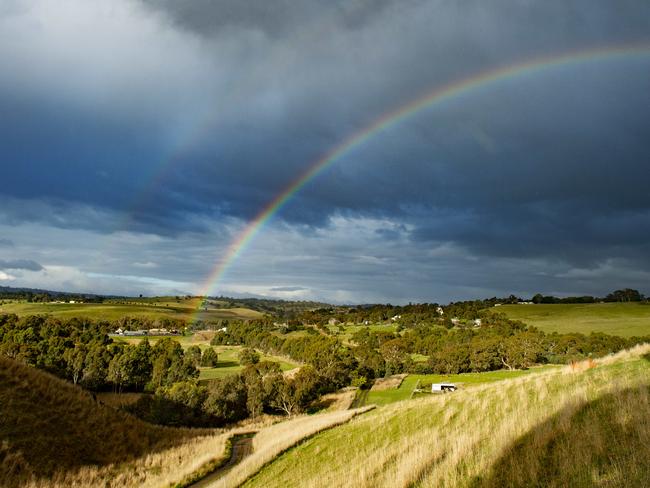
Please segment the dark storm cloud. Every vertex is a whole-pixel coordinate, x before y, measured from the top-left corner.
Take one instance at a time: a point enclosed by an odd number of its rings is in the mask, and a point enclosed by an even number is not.
[[[38,222],[57,229],[84,230],[105,235],[124,230],[174,239],[155,261],[142,254],[128,262],[169,264],[148,270],[162,280],[166,269],[178,279],[191,282],[208,263],[171,262],[169,257],[189,247],[183,236],[209,240],[231,222],[249,221],[323,155],[380,117],[438,86],[494,68],[529,59],[593,47],[650,41],[650,3],[641,0],[517,1],[409,1],[301,2],[116,0],[110,7],[70,0],[55,10],[46,2],[34,0],[0,11],[0,59],[13,68],[0,73],[0,167],[0,226]],[[423,112],[381,132],[347,154],[297,193],[273,220],[276,228],[309,237],[336,232],[335,218],[386,221],[364,235],[372,241],[420,250],[402,257],[401,267],[417,267],[428,248],[449,245],[469,256],[521,260],[537,258],[565,265],[556,272],[619,267],[648,269],[650,198],[646,185],[650,127],[650,75],[648,56],[565,67],[502,82]],[[368,243],[345,244],[347,236],[337,236],[336,259],[327,265],[328,273],[355,273],[373,278],[392,253],[382,250],[357,265],[343,264],[342,249],[350,256],[365,255]],[[269,283],[300,283],[309,288],[325,271],[310,276],[285,276]],[[442,270],[444,277],[457,276],[480,282],[480,277]],[[462,257],[453,257],[458,268],[469,269]],[[257,238],[271,246],[272,242],[264,232]]]
[[[7,269],[14,270],[40,271],[44,269],[43,266],[36,262],[31,260],[21,259],[14,260],[0,260],[0,269],[7,270]]]
[[[259,30],[271,37],[280,37],[307,25],[326,22],[356,28],[360,27],[374,17],[390,4],[399,3],[392,0],[357,0],[353,1],[335,0],[326,2],[314,1],[269,0],[262,2],[254,0],[197,0],[186,2],[179,2],[171,0],[141,0],[144,4],[167,14],[177,25],[202,35],[212,36],[227,33],[227,30],[235,28]]]

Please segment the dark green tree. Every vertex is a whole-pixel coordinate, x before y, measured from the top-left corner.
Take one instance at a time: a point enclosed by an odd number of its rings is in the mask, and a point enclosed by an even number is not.
[[[206,367],[216,367],[218,362],[218,356],[216,352],[213,347],[208,347],[203,353],[201,359],[201,366]]]

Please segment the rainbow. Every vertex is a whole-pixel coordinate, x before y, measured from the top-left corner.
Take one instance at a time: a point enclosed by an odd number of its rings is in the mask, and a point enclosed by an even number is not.
[[[552,56],[542,57],[481,72],[472,76],[438,87],[424,95],[393,111],[386,113],[370,125],[354,133],[315,162],[302,174],[290,184],[250,221],[229,245],[223,257],[211,271],[200,289],[200,296],[207,296],[222,279],[224,275],[269,220],[281,210],[293,196],[302,190],[305,186],[348,153],[382,132],[387,130],[422,110],[432,108],[475,91],[503,81],[538,74],[544,71],[570,65],[581,64],[634,56],[645,56],[650,54],[650,44],[642,44],[590,49]]]

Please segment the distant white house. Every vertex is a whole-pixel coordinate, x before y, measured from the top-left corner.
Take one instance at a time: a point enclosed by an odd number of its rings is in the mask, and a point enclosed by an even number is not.
[[[447,383],[435,383],[431,385],[431,389],[432,393],[452,391],[455,391],[457,388],[455,384]]]
[[[436,309],[436,311],[440,316],[444,315],[444,311],[442,307],[438,306]]]
[[[400,319],[401,319],[401,315],[396,315],[391,318],[392,321],[396,321]]]
[[[473,323],[475,327],[480,327],[482,324],[482,319],[478,318],[476,319],[474,319]]]
[[[455,326],[459,325],[460,321],[460,319],[455,317],[453,318],[451,318],[451,323]]]
[[[217,332],[227,332],[227,327],[223,327],[219,329],[218,328]]]
[[[165,328],[153,328],[148,330],[149,334],[150,335],[171,335],[171,333]]]
[[[146,330],[138,330],[130,331],[126,330],[122,332],[124,336],[137,336],[148,335],[148,331]]]

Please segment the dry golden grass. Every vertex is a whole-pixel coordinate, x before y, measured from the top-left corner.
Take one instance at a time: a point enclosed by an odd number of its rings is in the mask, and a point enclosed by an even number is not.
[[[479,386],[453,394],[397,403],[360,417],[347,424],[318,435],[286,453],[261,470],[246,486],[281,487],[391,487],[603,486],[649,486],[650,432],[650,362],[642,357],[650,352],[650,346],[646,345],[604,359],[581,370],[557,369],[498,383]]]
[[[216,334],[216,332],[209,330],[204,330],[200,331],[196,331],[192,336],[190,342],[195,343],[205,343],[209,344]]]
[[[6,485],[30,488],[104,487],[108,488],[129,487],[155,488],[173,486],[203,467],[205,464],[221,460],[224,455],[226,439],[232,434],[225,434],[204,436],[191,439],[179,446],[155,453],[136,459],[131,462],[104,466],[85,466],[75,470],[56,472],[48,478],[35,479],[19,485]]]
[[[141,397],[145,395],[144,393],[136,393],[132,392],[120,393],[103,392],[95,394],[98,401],[104,404],[114,408],[119,408],[125,406],[130,405],[138,401]]]
[[[371,386],[371,391],[379,391],[391,389],[398,389],[404,380],[408,375],[406,374],[397,374],[384,378],[380,378],[376,379],[372,387]]]
[[[50,375],[12,360],[0,357],[0,478],[0,487],[161,487],[175,484],[208,464],[217,464],[223,456],[227,438],[235,433],[244,432],[271,424],[276,419],[264,418],[257,424],[247,423],[229,431],[210,429],[176,429],[150,425],[120,411],[95,401],[88,392]]]
[[[253,476],[263,467],[283,452],[304,440],[322,431],[347,422],[356,416],[374,408],[372,406],[359,409],[333,412],[309,416],[300,416],[287,421],[279,423],[259,431],[253,440],[253,453],[232,469],[223,477],[210,486],[222,488],[238,486]]]
[[[349,410],[354,400],[357,390],[358,389],[349,387],[335,393],[331,393],[321,396],[315,405],[321,406],[328,411]]]

